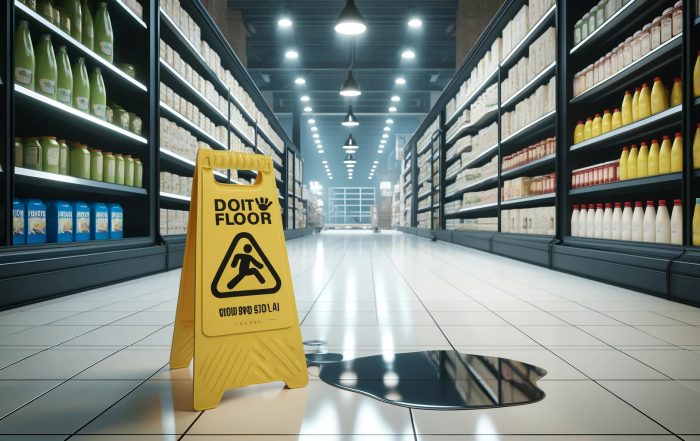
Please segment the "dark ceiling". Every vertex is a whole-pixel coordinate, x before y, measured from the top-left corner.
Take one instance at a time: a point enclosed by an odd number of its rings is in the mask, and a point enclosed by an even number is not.
[[[367,26],[366,33],[355,37],[336,34],[334,30],[336,18],[345,5],[345,0],[228,0],[229,6],[242,11],[247,29],[247,52],[248,68],[255,82],[271,104],[291,137],[293,103],[303,95],[310,96],[310,102],[299,104],[312,106],[313,111],[303,115],[301,145],[305,163],[304,181],[320,180],[323,184],[365,186],[373,182],[366,179],[374,160],[379,160],[378,178],[396,180],[398,173],[389,169],[397,134],[411,135],[455,71],[455,17],[458,0],[355,0]],[[362,124],[351,131],[359,146],[355,178],[351,181],[346,180],[342,146],[350,130],[339,125],[350,103]],[[344,98],[338,93],[352,61],[354,75],[363,94],[356,98]],[[384,153],[378,155],[377,150],[387,117],[395,120]],[[308,118],[315,118],[324,150],[323,154],[316,153]],[[423,20],[422,29],[410,29],[407,24],[408,18],[415,14]],[[294,22],[290,29],[279,29],[277,22],[282,15],[288,15]],[[328,160],[335,180],[328,183],[321,160]],[[400,52],[409,47],[416,53],[415,60],[403,60]],[[297,60],[286,59],[284,53],[293,47],[300,54]],[[294,78],[303,76],[307,82],[304,86],[294,85]],[[402,86],[394,84],[397,76],[405,77],[407,83]],[[402,100],[396,104],[390,101],[391,95],[398,95]],[[396,113],[389,113],[388,109],[393,103],[398,109]]]

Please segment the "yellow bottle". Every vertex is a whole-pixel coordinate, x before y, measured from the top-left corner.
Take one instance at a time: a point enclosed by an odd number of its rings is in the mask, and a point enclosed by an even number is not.
[[[638,154],[637,161],[637,177],[639,178],[648,177],[648,162],[649,150],[646,142],[641,142]]]
[[[682,104],[683,99],[682,80],[680,77],[674,78],[674,86],[673,84],[670,100],[670,106],[673,107]]]
[[[629,149],[625,146],[621,155],[619,163],[619,180],[628,180],[628,174],[627,169],[628,165]]]
[[[682,134],[679,132],[677,132],[674,139],[671,150],[671,172],[681,172],[683,167],[683,145]]]
[[[696,131],[694,136],[693,147],[693,159],[694,169],[700,169],[700,123],[698,123],[696,127]]]
[[[584,141],[584,125],[583,121],[578,121],[574,131],[574,144],[577,144],[583,141]]]
[[[654,176],[659,175],[659,151],[660,147],[657,139],[653,139],[649,150],[648,161],[648,176]]]
[[[592,122],[592,127],[591,131],[593,139],[594,138],[600,136],[602,133],[602,119],[600,114],[595,114],[594,118]]]
[[[612,130],[615,130],[623,126],[622,119],[622,113],[621,113],[619,108],[615,108],[612,115],[612,125],[611,123]]]
[[[635,179],[638,177],[637,170],[638,148],[636,144],[632,144],[628,158],[627,165],[627,179]]]
[[[660,147],[659,160],[659,174],[666,174],[671,172],[671,142],[669,136],[664,136]]]
[[[660,77],[656,77],[651,91],[651,99],[650,103],[651,107],[651,114],[653,115],[668,109],[669,107],[669,95],[667,90],[663,82]]]
[[[584,126],[584,140],[588,140],[592,138],[592,120],[589,116],[589,118],[587,118],[585,123]]]
[[[633,107],[632,105],[633,97],[628,89],[625,93],[621,107],[621,122],[623,126],[629,124],[633,122],[633,115],[632,111]]]
[[[696,61],[694,66],[693,77],[693,85],[694,97],[700,97],[700,51],[697,52]]]
[[[644,83],[640,91],[639,95],[638,104],[638,108],[637,112],[639,120],[644,119],[652,115],[651,90],[646,82]]]
[[[635,91],[632,98],[632,122],[640,120],[639,115],[639,98],[641,90],[640,88],[635,88]]]
[[[696,198],[694,211],[692,225],[692,242],[693,246],[700,246],[700,198]]]
[[[606,108],[602,117],[602,128],[601,133],[604,134],[610,132],[612,129],[612,116],[609,110],[607,109]]]

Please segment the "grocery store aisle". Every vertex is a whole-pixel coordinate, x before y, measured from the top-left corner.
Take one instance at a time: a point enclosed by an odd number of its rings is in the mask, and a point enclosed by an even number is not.
[[[192,385],[188,370],[168,371],[167,362],[180,272],[175,271],[0,313],[0,434],[12,434],[1,439],[81,440],[126,439],[139,434],[141,440],[217,440],[216,435],[241,435],[224,439],[266,439],[446,440],[459,438],[439,435],[468,435],[465,440],[677,439],[700,440],[700,313],[699,309],[448,244],[396,233],[327,232],[288,242],[288,246],[304,339],[327,339],[329,352],[342,352],[345,358],[429,349],[447,349],[512,358],[539,366],[549,371],[539,384],[548,395],[540,402],[524,406],[486,410],[450,411],[409,410],[331,387],[312,375],[308,388],[284,391],[278,382],[229,391],[216,410],[192,412]]]

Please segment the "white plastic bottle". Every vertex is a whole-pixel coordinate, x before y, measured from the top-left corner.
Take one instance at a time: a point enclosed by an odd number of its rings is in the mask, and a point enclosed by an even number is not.
[[[592,238],[595,237],[595,204],[589,204],[588,206],[586,222],[586,237]]]
[[[644,212],[643,223],[643,235],[642,239],[644,242],[648,242],[652,243],[656,242],[656,212],[653,201],[647,201],[646,208]]]
[[[672,210],[670,224],[671,232],[670,243],[677,245],[682,245],[683,241],[683,217],[681,201],[680,199],[676,199]]]
[[[624,202],[624,209],[622,213],[621,230],[621,239],[627,241],[632,240],[632,231],[633,215],[633,211],[631,206],[631,202]]]
[[[580,214],[579,205],[574,205],[572,214],[571,219],[571,235],[575,237],[578,236],[578,226],[579,218]]]
[[[658,209],[656,213],[655,226],[655,239],[656,243],[667,244],[671,244],[671,220],[667,209],[665,200],[660,200],[658,204]]]
[[[614,205],[614,209],[612,215],[611,235],[611,239],[616,240],[622,240],[622,204],[617,201]]]
[[[596,206],[594,217],[594,237],[599,239],[603,239],[603,217],[604,219],[603,210],[603,204],[598,203]]]
[[[603,239],[612,239],[612,223],[613,211],[611,203],[605,203],[605,207],[603,215]]]
[[[586,237],[586,231],[587,209],[587,205],[583,203],[580,207],[580,211],[578,223],[578,237]]]
[[[632,216],[631,241],[643,241],[644,235],[644,210],[640,201],[635,202],[635,207],[633,211]]]

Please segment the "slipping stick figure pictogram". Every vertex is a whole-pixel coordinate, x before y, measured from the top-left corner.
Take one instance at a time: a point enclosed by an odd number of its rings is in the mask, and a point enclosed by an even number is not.
[[[239,265],[239,272],[227,285],[228,289],[232,289],[246,277],[249,276],[255,276],[259,283],[262,284],[266,281],[258,269],[263,269],[263,264],[257,261],[254,257],[249,254],[252,250],[252,246],[250,244],[246,244],[243,249],[244,253],[235,254],[231,264],[232,269]],[[250,266],[251,264],[255,266],[252,269]]]

